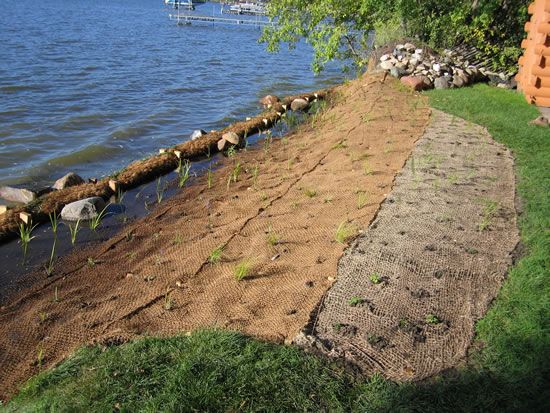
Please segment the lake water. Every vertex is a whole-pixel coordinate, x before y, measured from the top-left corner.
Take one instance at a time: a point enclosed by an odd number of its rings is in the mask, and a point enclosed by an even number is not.
[[[329,68],[321,77],[314,77],[310,70],[311,50],[303,43],[294,51],[283,50],[280,54],[269,54],[257,40],[262,31],[256,27],[202,25],[178,26],[167,17],[173,10],[167,9],[161,0],[2,0],[0,7],[0,184],[45,185],[68,171],[74,171],[85,177],[99,177],[119,169],[131,161],[155,152],[160,148],[184,141],[194,129],[216,129],[260,111],[256,101],[265,94],[284,95],[334,84],[342,78],[338,67]],[[219,4],[207,3],[197,6],[196,12],[210,15],[219,13]]]

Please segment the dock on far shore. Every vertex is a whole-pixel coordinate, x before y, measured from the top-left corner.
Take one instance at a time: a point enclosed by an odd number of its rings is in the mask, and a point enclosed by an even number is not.
[[[261,27],[266,26],[273,25],[276,23],[263,19],[245,19],[220,17],[200,15],[196,14],[184,13],[179,13],[175,14],[170,14],[169,16],[170,20],[175,20],[178,25],[188,25],[193,23],[191,22],[203,22],[215,24],[242,25]]]

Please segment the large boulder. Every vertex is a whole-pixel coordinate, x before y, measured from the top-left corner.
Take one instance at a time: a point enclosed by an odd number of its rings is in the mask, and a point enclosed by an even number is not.
[[[78,175],[72,172],[71,172],[56,181],[52,187],[53,189],[57,190],[61,190],[65,188],[82,184],[86,181]]]
[[[423,76],[406,76],[401,78],[401,83],[406,86],[407,86],[416,91],[421,91],[425,89],[428,89],[431,84],[430,80],[427,77]]]
[[[302,111],[306,110],[309,105],[308,101],[304,99],[300,98],[293,100],[293,102],[291,104],[291,110],[294,111]]]
[[[193,141],[198,139],[203,136],[207,134],[207,132],[201,129],[197,130],[194,130],[190,136],[191,140]]]
[[[89,220],[98,216],[101,211],[105,208],[105,204],[104,200],[100,197],[93,197],[84,199],[65,205],[61,212],[61,218],[68,221]]]
[[[4,186],[0,188],[0,198],[11,202],[22,203],[26,204],[36,199],[38,194],[30,190],[22,188],[17,188],[8,186]]]
[[[268,95],[259,100],[259,103],[266,107],[271,106],[272,106],[279,102],[281,100],[276,96],[272,95]]]

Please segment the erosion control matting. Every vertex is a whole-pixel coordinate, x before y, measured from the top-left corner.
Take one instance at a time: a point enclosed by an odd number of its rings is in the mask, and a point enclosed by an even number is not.
[[[237,330],[261,338],[278,342],[291,341],[307,322],[313,309],[336,278],[337,263],[346,245],[335,241],[335,232],[342,222],[349,221],[349,228],[367,228],[428,122],[429,110],[423,97],[395,88],[395,82],[377,77],[364,77],[337,89],[330,107],[325,112],[312,116],[296,131],[283,139],[269,140],[225,160],[223,166],[212,173],[212,187],[208,188],[207,175],[196,179],[193,185],[155,208],[149,216],[124,228],[119,235],[104,243],[74,253],[57,263],[53,275],[16,297],[0,310],[0,395],[5,398],[13,394],[17,385],[38,371],[60,361],[86,342],[115,343],[144,334],[166,335],[179,334],[201,327],[215,326]],[[234,273],[238,265],[243,262],[250,267],[246,279],[237,282]]]
[[[519,240],[516,223],[514,166],[512,157],[505,147],[493,141],[485,129],[443,113],[434,111],[431,124],[417,145],[375,220],[345,253],[338,266],[338,280],[323,299],[318,312],[313,314],[309,330],[297,340],[304,345],[312,345],[333,356],[345,358],[367,372],[381,372],[389,378],[403,380],[422,379],[455,365],[463,359],[473,338],[475,321],[483,316],[500,287],[512,262],[512,254]]]

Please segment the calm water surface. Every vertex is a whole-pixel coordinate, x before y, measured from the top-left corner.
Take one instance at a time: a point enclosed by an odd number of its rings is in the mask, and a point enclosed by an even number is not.
[[[169,10],[158,0],[2,0],[0,7],[0,184],[22,184],[36,187],[47,184],[68,171],[74,171],[86,177],[107,175],[134,160],[155,152],[161,147],[184,141],[193,129],[214,129],[258,111],[257,99],[268,93],[287,94],[333,84],[342,79],[338,67],[330,68],[320,77],[313,77],[310,68],[311,50],[304,44],[294,50],[270,55],[258,41],[259,28],[202,24],[180,27],[168,19]],[[220,6],[207,3],[197,7],[197,12],[212,15]]]

